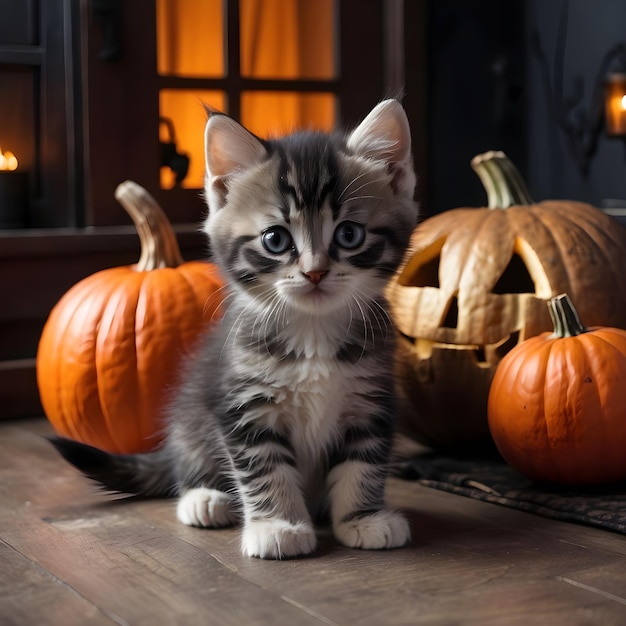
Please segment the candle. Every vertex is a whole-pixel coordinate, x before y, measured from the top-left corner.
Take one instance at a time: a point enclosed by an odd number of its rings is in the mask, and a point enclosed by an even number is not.
[[[607,135],[614,137],[622,137],[626,136],[626,73],[612,73],[607,78],[605,88],[605,107],[606,127]]]
[[[11,152],[7,151],[3,153],[0,147],[0,229],[13,228],[22,228],[26,226],[26,217],[28,202],[28,173],[17,170],[19,164],[15,155]]]

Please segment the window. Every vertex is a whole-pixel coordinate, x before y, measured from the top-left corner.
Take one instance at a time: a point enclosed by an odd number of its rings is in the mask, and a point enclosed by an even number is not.
[[[335,8],[333,0],[240,0],[238,6],[224,7],[222,0],[193,0],[183,3],[156,0],[157,38],[157,66],[160,88],[161,141],[171,145],[173,137],[190,160],[188,173],[180,183],[184,188],[201,188],[204,180],[202,133],[206,117],[200,103],[236,115],[247,128],[262,136],[282,134],[303,125],[330,131],[335,122],[335,100],[334,87],[336,50],[334,38]],[[224,54],[228,8],[238,10],[238,23],[231,29],[230,56]],[[172,188],[177,182],[171,167],[161,165],[161,188]],[[169,150],[176,166],[180,162],[174,152]],[[311,82],[301,92],[303,79]]]
[[[8,222],[0,214],[0,223],[13,228],[81,225],[78,209],[81,178],[77,139],[81,131],[80,125],[73,127],[76,111],[72,93],[76,88],[71,59],[75,52],[74,26],[78,17],[78,5],[62,0],[23,0],[19,2],[0,0],[0,122],[0,150],[13,152],[18,160],[17,172],[25,178],[26,196],[10,207],[12,215]],[[5,192],[8,181],[13,175],[3,175]],[[0,212],[6,207],[6,200],[0,200]]]
[[[227,113],[261,136],[280,134],[303,124],[327,130],[339,123],[354,125],[385,93],[385,58],[383,25],[387,7],[399,2],[370,1],[365,12],[361,0],[187,0],[178,3],[167,0],[137,0],[123,4],[123,55],[118,62],[106,64],[98,59],[98,26],[91,22],[87,40],[88,163],[89,181],[87,202],[89,206],[87,223],[97,225],[128,223],[126,217],[112,199],[116,184],[131,177],[152,192],[174,222],[198,223],[206,211],[199,191],[204,177],[203,130],[206,117],[202,102]]]

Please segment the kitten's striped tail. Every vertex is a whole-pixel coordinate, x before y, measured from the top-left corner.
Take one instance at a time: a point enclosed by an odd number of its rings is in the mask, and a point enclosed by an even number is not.
[[[103,488],[114,492],[141,495],[147,497],[172,497],[176,495],[176,484],[165,449],[145,454],[126,454],[120,455],[108,453],[94,447],[68,439],[54,436],[48,439],[61,455],[71,464],[77,468],[87,477],[99,483]]]

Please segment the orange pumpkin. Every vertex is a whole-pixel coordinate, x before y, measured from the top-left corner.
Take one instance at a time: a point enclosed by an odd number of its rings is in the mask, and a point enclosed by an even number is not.
[[[165,215],[154,199],[141,187],[130,180],[117,187],[116,197],[135,221],[141,244],[141,257],[136,265],[106,269],[90,276],[73,286],[53,308],[43,330],[37,353],[37,381],[44,411],[58,434],[116,453],[144,452],[160,443],[162,411],[182,356],[191,350],[201,330],[219,315],[220,293],[223,281],[214,265],[199,261],[184,263],[173,231]]]
[[[568,296],[563,294],[551,300],[549,304],[554,324],[554,333],[543,333],[520,344],[501,360],[494,376],[488,399],[488,417],[491,434],[503,458],[522,473],[537,480],[574,485],[597,484],[626,480],[626,330],[607,327],[584,328]]]
[[[501,358],[518,343],[551,328],[546,302],[561,292],[568,292],[580,307],[580,312],[589,324],[626,328],[626,230],[617,221],[590,205],[563,199],[533,203],[521,175],[502,152],[490,152],[474,158],[472,164],[488,194],[488,207],[452,209],[424,220],[413,233],[408,257],[387,290],[393,319],[400,334],[397,364],[398,393],[403,402],[402,425],[409,435],[432,447],[475,452],[479,447],[492,445],[487,422],[487,398],[494,371]]]

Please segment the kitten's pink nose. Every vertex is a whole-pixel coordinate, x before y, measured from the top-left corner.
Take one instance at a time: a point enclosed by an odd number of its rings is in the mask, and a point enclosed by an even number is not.
[[[318,271],[311,271],[305,272],[305,274],[313,284],[318,284],[327,273],[327,270],[321,270],[323,271],[316,270]]]

